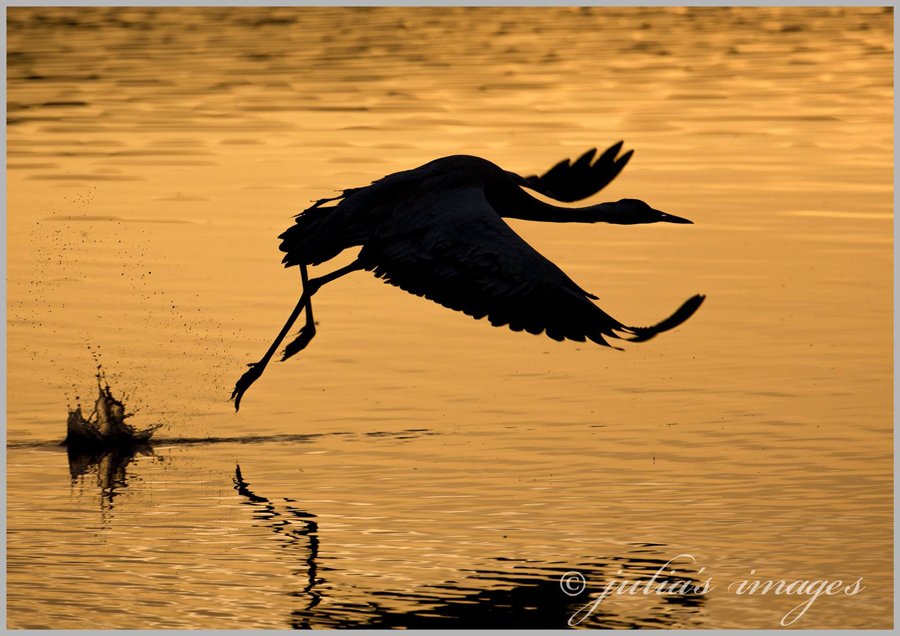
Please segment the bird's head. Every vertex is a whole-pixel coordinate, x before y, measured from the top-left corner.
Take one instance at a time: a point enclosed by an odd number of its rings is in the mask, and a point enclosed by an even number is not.
[[[611,221],[617,224],[642,224],[662,222],[684,224],[693,224],[691,220],[656,210],[643,201],[636,199],[622,199],[609,205],[613,211],[612,217],[616,219]]]

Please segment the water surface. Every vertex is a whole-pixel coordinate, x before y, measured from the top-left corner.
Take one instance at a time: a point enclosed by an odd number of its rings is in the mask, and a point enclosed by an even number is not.
[[[819,598],[795,628],[886,628],[892,616],[892,14],[890,8],[613,9],[9,8],[8,13],[8,554],[8,624],[13,628],[559,627],[609,580],[642,581],[679,554],[677,580],[715,583],[705,595],[611,597],[583,624],[595,627],[773,628],[799,600],[781,595],[737,595],[727,584],[747,578],[864,581],[861,594]],[[300,276],[280,267],[276,236],[310,201],[447,154],[475,153],[526,175],[620,138],[637,151],[627,168],[597,199],[636,198],[695,221],[695,226],[552,226],[513,222],[514,229],[600,299],[602,308],[630,325],[655,323],[693,293],[707,293],[706,305],[683,327],[623,352],[498,330],[357,273],[327,287],[315,298],[319,336],[297,359],[270,367],[234,416],[226,397],[247,362],[258,360],[296,300]],[[166,423],[151,454],[71,459],[61,447],[67,404],[91,402],[96,361],[137,413],[134,424]],[[569,570],[583,573],[589,589],[570,598],[558,583]]]

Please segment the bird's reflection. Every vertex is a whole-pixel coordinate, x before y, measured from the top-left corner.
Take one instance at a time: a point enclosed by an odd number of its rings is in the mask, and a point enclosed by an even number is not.
[[[293,500],[284,499],[283,512],[279,511],[269,499],[255,494],[244,479],[239,465],[237,464],[233,480],[235,490],[246,499],[245,504],[254,507],[254,518],[262,522],[282,538],[287,544],[301,551],[306,568],[296,574],[305,574],[305,585],[291,595],[305,600],[305,607],[301,611],[303,616],[309,616],[321,600],[321,596],[314,588],[323,581],[318,575],[319,569],[317,562],[319,550],[318,524],[315,516],[292,505]],[[312,628],[309,619],[303,619],[295,626],[299,628]]]
[[[285,540],[285,546],[296,549],[305,566],[294,573],[304,578],[303,587],[290,594],[303,602],[290,613],[289,626],[296,629],[327,628],[432,629],[492,628],[568,628],[575,620],[580,628],[688,628],[702,625],[702,609],[706,600],[701,572],[693,564],[682,561],[670,564],[672,548],[659,544],[634,544],[621,555],[569,563],[494,558],[495,567],[459,571],[458,579],[402,590],[365,590],[326,582],[321,571],[338,571],[318,564],[320,547],[316,515],[297,508],[289,498],[279,505],[251,491],[238,466],[234,478],[234,489],[247,500],[242,503],[253,508],[253,517]],[[613,581],[652,587],[664,582],[670,589],[679,588],[679,594],[631,594],[624,603],[611,596],[595,606],[593,602],[606,585]],[[583,576],[587,587],[579,594],[567,593],[560,581],[573,570]]]
[[[349,600],[356,595],[341,589],[339,599],[326,592],[329,601],[315,611],[299,610],[292,612],[291,627],[405,629],[560,629],[572,626],[596,629],[696,628],[702,625],[702,610],[706,597],[701,593],[646,595],[639,593],[625,598],[608,598],[599,603],[593,603],[608,581],[623,580],[629,585],[650,582],[654,574],[666,564],[667,557],[657,556],[627,555],[566,564],[496,558],[497,568],[460,572],[465,575],[461,581],[449,581],[409,591],[369,591],[362,600]],[[667,583],[689,590],[702,589],[703,585],[696,570],[679,567],[676,573],[666,575]],[[571,571],[579,572],[587,580],[587,587],[582,594],[571,596],[562,591],[561,578]]]
[[[201,437],[169,437],[123,440],[103,446],[50,441],[9,443],[7,448],[66,448],[71,482],[72,487],[80,486],[84,490],[87,478],[91,475],[96,476],[96,486],[100,493],[101,512],[108,513],[113,509],[113,500],[128,487],[128,480],[135,476],[134,461],[141,457],[151,457],[160,462],[166,461],[165,450],[175,447],[201,446],[225,444],[306,444],[325,437],[339,438],[354,437],[355,433],[338,431],[327,433]],[[415,428],[392,431],[369,432],[361,435],[391,438],[400,441],[435,433],[427,429]],[[286,505],[285,517],[300,519],[313,516]],[[254,495],[247,489],[247,483],[241,482],[243,486],[235,488],[253,502]],[[302,536],[309,528],[299,528],[290,530]]]

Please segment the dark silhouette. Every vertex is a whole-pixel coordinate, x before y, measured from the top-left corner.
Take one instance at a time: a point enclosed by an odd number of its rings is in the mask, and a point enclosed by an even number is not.
[[[96,476],[96,485],[99,490],[99,506],[104,525],[110,519],[116,497],[128,487],[129,468],[137,456],[154,456],[154,451],[149,442],[137,442],[132,444],[107,447],[101,449],[69,446],[67,452],[71,482],[73,488],[90,473]]]
[[[311,629],[310,621],[306,617],[319,603],[322,597],[315,589],[322,581],[318,574],[319,567],[317,561],[319,550],[318,523],[315,515],[290,505],[292,500],[284,499],[288,515],[283,515],[268,498],[255,494],[244,479],[239,465],[236,465],[235,476],[233,480],[235,490],[248,500],[246,504],[255,508],[255,518],[263,522],[290,545],[305,551],[305,583],[302,589],[291,595],[308,601],[302,610],[296,610],[301,617],[292,622],[294,628]]]
[[[367,592],[323,587],[321,594],[325,601],[310,609],[293,610],[291,617],[291,628],[343,629],[564,629],[572,625],[594,629],[681,629],[703,627],[705,597],[701,592],[704,583],[693,568],[680,568],[676,574],[666,574],[655,582],[671,586],[682,586],[688,592],[681,594],[640,594],[628,596],[626,604],[614,597],[591,607],[607,581],[626,580],[628,584],[648,583],[666,559],[625,556],[569,564],[496,558],[497,569],[461,571],[462,580],[429,585],[419,585],[407,591],[388,590]],[[590,583],[584,592],[572,598],[561,590],[560,579],[568,571],[578,571]]]
[[[670,317],[651,327],[625,326],[590,301],[598,298],[584,290],[516,234],[500,217],[549,222],[636,224],[662,222],[687,224],[692,221],[653,209],[641,200],[627,199],[580,208],[567,208],[546,203],[528,194],[523,187],[567,203],[597,193],[618,174],[630,158],[632,150],[617,158],[623,143],[619,142],[595,159],[594,148],[572,163],[563,160],[541,176],[521,177],[479,157],[459,155],[440,158],[415,169],[389,175],[368,186],[344,190],[337,197],[322,199],[297,216],[293,225],[280,235],[285,267],[299,266],[304,291],[292,313],[265,355],[238,380],[231,396],[238,410],[242,395],[261,374],[302,310],[306,309],[306,322],[293,341],[284,348],[283,361],[305,348],[316,334],[310,299],[323,285],[353,271],[366,270],[396,286],[478,319],[487,317],[492,325],[548,336],[556,340],[592,341],[609,347],[605,337],[640,342],[675,327],[690,317],[705,299],[701,294],[691,297]],[[348,265],[318,278],[309,279],[306,266],[322,264],[350,247],[362,247],[356,259]]]
[[[76,405],[75,409],[69,409],[67,420],[67,436],[63,443],[71,452],[84,454],[101,453],[107,450],[120,450],[125,452],[133,448],[146,446],[153,434],[161,425],[157,424],[145,429],[139,430],[126,423],[126,419],[134,414],[126,413],[124,403],[113,396],[110,387],[99,365],[95,376],[98,387],[98,397],[91,413],[85,418],[80,405]]]
[[[298,507],[293,499],[281,498],[278,503],[253,491],[238,465],[232,482],[260,526],[267,527],[283,541],[282,546],[297,553],[301,567],[291,572],[300,580],[300,588],[289,593],[299,604],[289,615],[289,626],[294,629],[454,629],[477,628],[508,629],[566,628],[572,625],[597,629],[695,628],[703,625],[705,601],[704,581],[695,565],[683,558],[672,563],[675,552],[669,546],[647,543],[631,544],[622,555],[581,560],[573,563],[496,557],[477,567],[459,569],[454,578],[393,589],[397,581],[387,576],[384,590],[333,583],[324,577],[339,571],[323,564],[341,562],[335,555],[321,557],[318,517]],[[621,581],[625,587],[647,585],[649,593],[641,588],[629,594],[624,605],[613,592],[608,600],[593,606],[598,594],[609,584],[618,587]],[[583,576],[585,585],[582,592],[565,593],[560,579],[574,570]]]

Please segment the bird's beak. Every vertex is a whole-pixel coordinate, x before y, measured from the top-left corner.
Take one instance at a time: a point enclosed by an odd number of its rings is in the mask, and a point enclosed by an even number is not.
[[[680,224],[694,224],[691,220],[673,215],[668,213],[660,212],[660,216],[659,221],[664,222]]]

